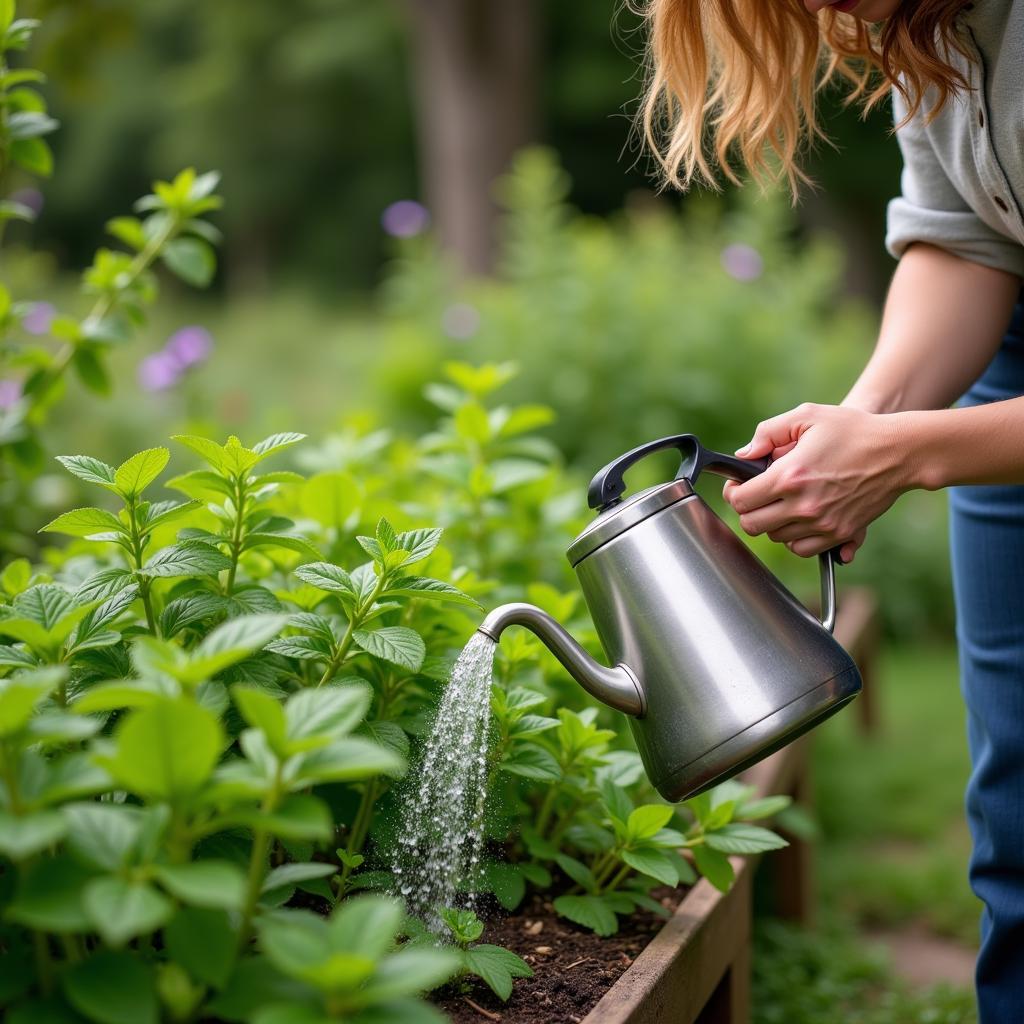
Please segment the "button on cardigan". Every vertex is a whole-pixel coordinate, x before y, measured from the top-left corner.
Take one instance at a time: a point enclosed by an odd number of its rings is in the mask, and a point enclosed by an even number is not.
[[[961,70],[972,89],[950,99],[932,123],[926,124],[926,113],[935,100],[935,89],[927,89],[922,109],[896,133],[904,161],[900,195],[889,203],[886,242],[887,250],[897,258],[915,241],[931,243],[968,260],[1024,276],[1024,0],[979,0],[959,16],[958,29],[968,56],[950,53],[950,62]],[[894,89],[892,106],[897,124],[906,116],[906,104]]]

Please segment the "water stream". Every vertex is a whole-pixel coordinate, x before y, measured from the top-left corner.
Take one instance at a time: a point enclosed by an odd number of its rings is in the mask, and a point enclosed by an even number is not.
[[[472,905],[480,883],[490,734],[490,689],[496,644],[483,633],[475,633],[454,664],[420,762],[411,768],[404,784],[397,846],[393,866],[396,892],[405,900],[408,910],[437,931],[441,926],[437,913],[440,908]]]

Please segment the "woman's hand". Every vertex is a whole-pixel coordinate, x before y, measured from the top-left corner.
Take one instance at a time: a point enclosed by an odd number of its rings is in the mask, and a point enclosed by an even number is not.
[[[841,559],[848,563],[865,538],[867,526],[890,507],[910,485],[899,437],[898,416],[875,414],[853,408],[806,403],[759,424],[750,443],[735,453],[742,458],[759,458],[770,454],[775,461],[765,472],[744,483],[726,482],[723,495],[740,517],[740,524],[749,535],[766,534],[773,540],[785,543],[793,552],[806,558],[842,544]]]

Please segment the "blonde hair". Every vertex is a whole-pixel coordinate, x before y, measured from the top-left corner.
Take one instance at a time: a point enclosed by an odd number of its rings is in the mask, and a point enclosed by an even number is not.
[[[926,114],[930,121],[951,97],[970,87],[962,74],[950,64],[951,50],[967,55],[956,35],[955,18],[970,0],[918,0],[904,3],[879,27],[825,7],[815,20],[804,8],[802,0],[649,0],[635,9],[646,18],[649,44],[649,75],[640,117],[644,135],[662,168],[665,184],[684,189],[697,182],[719,189],[714,166],[732,183],[740,183],[733,161],[737,160],[762,186],[785,178],[795,197],[800,183],[809,180],[797,163],[808,143],[826,138],[816,118],[815,95],[825,84],[839,79],[850,89],[846,102],[861,101],[866,113],[895,87],[908,103],[907,120],[921,110],[926,89],[934,86],[935,98]]]

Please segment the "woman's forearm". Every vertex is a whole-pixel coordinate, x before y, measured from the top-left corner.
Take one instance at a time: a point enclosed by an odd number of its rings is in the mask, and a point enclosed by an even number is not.
[[[909,487],[935,490],[943,487],[968,484],[1024,484],[1024,396],[970,407],[927,411],[910,411],[893,414],[895,445],[894,457],[903,461]]]
[[[980,376],[1000,344],[1022,284],[1015,275],[967,261],[931,245],[915,244],[903,255],[894,274],[885,305],[879,336],[873,355],[842,405],[883,413],[911,410],[941,409],[950,405]]]

